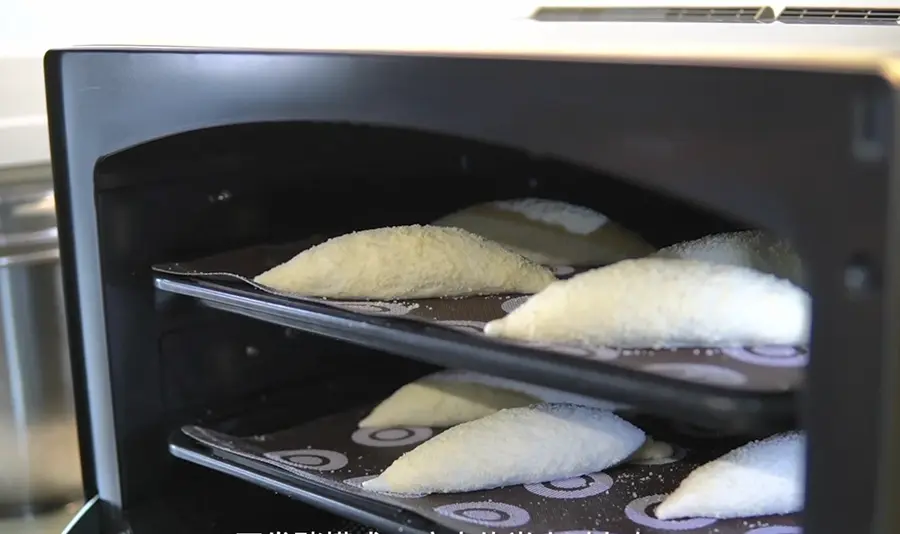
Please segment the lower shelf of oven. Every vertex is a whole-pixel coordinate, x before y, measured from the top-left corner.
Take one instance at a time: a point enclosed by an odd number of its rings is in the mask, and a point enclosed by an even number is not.
[[[532,347],[494,342],[486,337],[428,323],[394,317],[368,315],[317,303],[289,299],[243,286],[213,281],[161,275],[156,277],[155,284],[159,290],[193,298],[209,307],[267,322],[345,341],[444,367],[461,368],[506,377],[631,405],[637,410],[707,426],[738,432],[763,432],[780,430],[792,426],[796,419],[796,390],[792,385],[783,391],[758,391],[731,387],[726,384],[705,383],[646,371],[601,359],[551,352]],[[655,365],[680,365],[692,372],[713,368],[722,372],[740,373],[717,365],[743,365],[742,372],[753,374],[779,371],[779,364],[772,366],[748,364],[720,354],[710,356],[698,350],[689,355],[695,362],[670,362],[671,356],[661,354],[656,356]]]
[[[405,453],[446,429],[425,427],[375,429],[358,427],[358,422],[373,408],[370,404],[308,420],[296,418],[262,434],[251,432],[253,416],[242,420],[247,425],[221,424],[206,426],[187,425],[170,439],[170,451],[176,457],[291,497],[365,525],[378,532],[456,534],[472,534],[512,532],[653,532],[680,531],[695,534],[799,533],[801,518],[797,515],[718,520],[704,517],[667,521],[657,519],[652,510],[694,470],[730,450],[760,436],[733,436],[698,433],[675,422],[648,417],[634,417],[634,422],[659,441],[670,444],[669,456],[648,460],[630,460],[607,470],[568,479],[461,493],[418,495],[377,494],[365,490],[360,484],[376,476]]]
[[[210,449],[201,445],[179,432],[170,437],[169,452],[178,458],[270,490],[367,526],[371,532],[400,532],[414,534],[459,534],[449,529],[410,512],[381,503],[340,492],[311,480],[299,480],[283,471],[236,455]]]

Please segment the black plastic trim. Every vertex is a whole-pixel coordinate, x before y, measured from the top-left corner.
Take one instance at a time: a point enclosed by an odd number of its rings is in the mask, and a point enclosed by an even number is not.
[[[79,304],[80,300],[77,279],[77,271],[74,259],[74,227],[69,224],[58,224],[57,228],[61,267],[68,349],[73,389],[73,400],[76,416],[83,489],[88,498],[95,496],[98,492],[95,458],[93,445],[85,348]],[[69,196],[68,161],[64,158],[52,157],[51,164],[54,185],[56,218],[60,221],[68,221],[72,219],[71,204],[65,200]],[[67,144],[64,113],[48,114],[50,142],[58,152],[65,152]],[[48,68],[45,73],[47,109],[62,101],[62,85],[58,70]]]

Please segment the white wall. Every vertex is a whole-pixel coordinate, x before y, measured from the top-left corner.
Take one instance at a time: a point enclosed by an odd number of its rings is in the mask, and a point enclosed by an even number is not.
[[[0,57],[0,168],[43,162],[49,159],[46,124],[42,70],[39,56]]]
[[[455,2],[435,3],[430,1],[390,0],[361,1],[255,0],[240,2],[201,0],[155,0],[151,2],[100,0],[0,0],[0,168],[34,163],[49,160],[49,150],[47,141],[42,69],[42,56],[47,49],[82,44],[160,44],[251,45],[270,36],[272,32],[286,35],[315,20],[319,31],[327,26],[333,33],[358,32],[361,25],[372,31],[383,25],[406,24],[418,18],[456,19],[477,13],[480,18],[503,17],[515,12],[527,17],[533,8],[531,0],[459,0]]]
[[[42,55],[47,49],[82,44],[125,44],[279,46],[285,44],[334,47],[353,46],[373,40],[390,47],[428,41],[435,47],[484,45],[516,50],[547,45],[563,50],[620,45],[625,41],[668,47],[670,42],[710,48],[711,42],[745,46],[749,43],[767,43],[771,46],[811,40],[830,43],[867,45],[890,41],[900,48],[900,28],[880,28],[876,31],[829,27],[795,27],[789,32],[760,25],[617,25],[599,30],[597,25],[564,25],[551,30],[546,23],[537,34],[506,28],[501,32],[490,26],[491,21],[525,19],[540,5],[612,5],[745,6],[747,0],[460,0],[437,2],[433,0],[249,0],[242,2],[223,0],[157,0],[145,2],[122,0],[0,0],[0,168],[48,161],[42,69]],[[797,0],[789,5],[855,5],[855,0]],[[866,0],[867,7],[900,6],[900,0]],[[777,11],[782,5],[775,2],[749,2],[772,5]]]

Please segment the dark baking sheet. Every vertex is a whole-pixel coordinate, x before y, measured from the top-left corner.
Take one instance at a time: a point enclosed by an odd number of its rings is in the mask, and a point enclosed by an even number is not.
[[[777,346],[759,347],[636,349],[622,349],[595,346],[524,343],[485,337],[481,329],[486,322],[502,317],[526,300],[528,296],[511,294],[479,297],[383,301],[341,301],[329,299],[302,297],[273,291],[253,283],[252,278],[268,269],[285,262],[301,251],[325,240],[318,238],[301,243],[256,246],[190,261],[156,265],[154,271],[201,280],[240,282],[264,292],[298,300],[314,302],[366,315],[422,321],[464,331],[499,344],[527,345],[570,356],[601,360],[609,364],[635,370],[663,375],[680,380],[757,393],[780,393],[798,390],[803,379],[803,369],[809,359],[806,347]],[[555,272],[561,279],[580,271],[570,267],[556,267]]]
[[[568,534],[592,532],[613,534],[682,532],[688,534],[800,534],[800,515],[761,517],[749,519],[717,520],[699,518],[664,522],[653,517],[655,505],[695,468],[748,441],[752,437],[719,435],[648,418],[634,419],[649,435],[672,445],[675,452],[671,458],[652,462],[625,464],[603,472],[555,482],[456,494],[398,497],[366,491],[359,484],[381,472],[402,454],[443,430],[438,428],[357,429],[357,422],[371,410],[371,406],[326,417],[285,430],[258,436],[238,437],[195,426],[183,427],[184,434],[212,449],[278,468],[302,487],[305,481],[314,481],[345,493],[369,498],[411,511],[455,531],[470,534],[511,532]]]

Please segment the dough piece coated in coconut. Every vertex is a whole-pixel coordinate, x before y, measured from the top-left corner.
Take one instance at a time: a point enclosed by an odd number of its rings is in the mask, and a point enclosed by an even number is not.
[[[658,460],[670,457],[675,451],[670,444],[647,437],[645,443],[629,459],[633,461],[639,461]]]
[[[547,265],[594,266],[607,264],[629,258],[640,257],[656,250],[637,234],[608,219],[605,215],[589,208],[560,201],[537,198],[519,198],[478,204],[448,215],[438,220],[433,224],[461,228],[502,244],[536,262]]]
[[[787,281],[747,268],[680,259],[643,258],[625,261],[579,274],[568,280],[555,282],[503,318],[488,322],[484,330],[488,336],[542,342],[571,342],[620,347],[723,346],[780,344],[799,345],[808,342],[810,319],[810,297],[805,291]]]
[[[801,257],[788,241],[759,230],[742,231],[710,235],[698,239],[669,246],[654,253],[650,257],[676,258],[703,261],[713,263],[746,267],[787,279],[803,287],[805,280]]]
[[[788,432],[750,443],[734,450],[715,460],[697,468],[655,509],[658,519],[669,520],[692,517],[703,517],[723,519],[787,514],[801,511],[804,501],[805,449],[805,434],[798,432]]]
[[[290,260],[257,276],[254,282],[278,291],[304,296],[340,299],[409,299],[509,293],[536,293],[557,279],[548,269],[506,249],[498,244],[460,229],[413,225],[360,231],[336,237],[302,252]]]
[[[376,478],[362,484],[366,489],[407,494],[450,493],[471,491],[523,484],[547,482],[597,472],[622,462],[641,446],[646,438],[643,431],[608,411],[569,404],[539,404],[534,406],[506,409],[486,417],[456,426],[421,444],[398,459]]]
[[[359,427],[376,428],[411,426],[447,427],[481,418],[506,408],[521,407],[541,402],[570,403],[613,410],[618,405],[606,401],[500,377],[495,377],[469,371],[448,370],[433,373],[400,388],[374,408],[370,414],[359,423]]]

